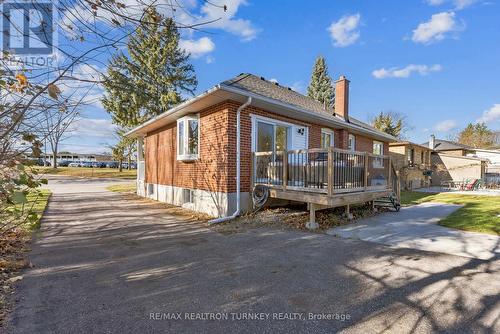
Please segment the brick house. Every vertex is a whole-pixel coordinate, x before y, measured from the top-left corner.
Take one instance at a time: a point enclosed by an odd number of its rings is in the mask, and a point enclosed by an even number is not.
[[[432,186],[438,186],[452,181],[461,182],[473,179],[485,179],[489,166],[494,166],[488,158],[483,155],[485,150],[479,150],[469,146],[450,141],[438,139],[431,135],[430,140],[422,145],[432,148],[431,162],[433,172],[431,182]]]
[[[399,141],[401,142],[389,143],[389,152],[395,168],[399,171],[402,188],[409,190],[430,186],[431,180],[430,169],[431,171],[431,156],[432,150],[427,146],[420,145],[407,141]]]
[[[332,206],[371,200],[378,196],[387,194],[391,178],[390,174],[389,143],[395,141],[393,137],[349,116],[349,81],[343,76],[336,83],[335,109],[327,109],[320,103],[281,85],[250,74],[241,74],[212,88],[131,130],[128,135],[137,138],[139,142],[137,191],[139,195],[180,206],[219,217],[230,215],[237,210],[239,197],[241,213],[252,208],[252,188],[263,180],[257,176],[257,160],[266,155],[274,160],[265,162],[265,181],[271,188],[288,189],[286,199],[300,199],[291,195],[291,190],[309,190],[296,192],[308,197],[301,201],[314,203],[307,199],[316,193],[326,195],[353,192],[352,200],[344,202],[337,198],[335,203],[323,198],[316,202]],[[359,190],[371,195],[359,196]],[[278,197],[274,191],[270,197]]]

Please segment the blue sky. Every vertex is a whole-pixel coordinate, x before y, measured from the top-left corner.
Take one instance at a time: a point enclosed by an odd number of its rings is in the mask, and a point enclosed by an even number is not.
[[[205,28],[206,32],[184,33],[182,45],[193,54],[193,62],[199,82],[197,92],[201,92],[222,81],[243,72],[250,72],[278,82],[301,92],[306,91],[315,58],[319,55],[325,56],[332,77],[347,76],[351,81],[350,114],[364,121],[381,111],[394,111],[406,115],[413,129],[407,134],[409,139],[418,143],[426,141],[431,132],[444,139],[469,123],[484,119],[490,128],[500,130],[500,4],[494,0],[415,0],[411,1],[387,0],[285,1],[230,0],[217,2],[228,4],[228,13],[217,12],[193,0],[186,0],[187,8],[196,17],[203,18],[225,15],[222,20]],[[106,113],[97,107],[87,109],[79,134],[67,141],[65,149],[77,151],[104,151],[103,144],[114,142],[107,133],[111,126]],[[177,13],[178,20],[193,20]]]

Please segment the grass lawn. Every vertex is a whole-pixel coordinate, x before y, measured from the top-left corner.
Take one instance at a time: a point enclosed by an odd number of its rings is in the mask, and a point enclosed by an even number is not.
[[[41,189],[39,194],[30,194],[27,196],[28,202],[27,204],[29,208],[33,204],[33,209],[36,213],[38,218],[36,222],[27,227],[30,229],[38,229],[40,226],[40,221],[42,217],[46,207],[48,203],[49,198],[51,194],[50,190],[46,189]]]
[[[135,193],[136,191],[136,184],[134,183],[130,183],[132,184],[124,184],[112,185],[107,187],[107,190],[115,192],[124,193]]]
[[[128,170],[124,170],[120,173],[118,169],[112,168],[96,168],[74,167],[59,167],[55,169],[50,167],[34,167],[38,172],[42,174],[60,175],[73,176],[88,177],[105,178],[113,178],[136,179],[136,169]]]
[[[436,194],[417,192],[401,192],[401,199],[402,205],[412,205],[427,202],[437,202],[463,205],[464,206],[439,222],[440,225],[448,227],[471,231],[500,235],[500,198],[493,196],[481,196],[445,193]]]

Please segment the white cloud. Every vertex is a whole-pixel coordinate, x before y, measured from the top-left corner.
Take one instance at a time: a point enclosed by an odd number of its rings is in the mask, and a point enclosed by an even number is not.
[[[339,20],[331,24],[328,30],[333,41],[335,46],[340,47],[345,47],[350,45],[354,43],[359,39],[360,35],[358,28],[360,21],[361,15],[359,13],[352,15],[344,16]]]
[[[102,80],[102,76],[106,71],[104,67],[83,63],[79,63],[72,68],[70,72],[66,73],[69,78],[61,79],[56,85],[61,89],[63,97],[71,97],[72,101],[77,101],[81,100],[83,104],[90,105],[98,108],[102,108],[101,101],[103,94],[103,89],[98,82]]]
[[[238,10],[241,5],[247,5],[246,0],[214,0],[210,1],[206,1],[204,5],[202,6],[201,11],[204,15],[197,20],[200,22],[207,22],[214,21],[202,27],[218,28],[229,32],[239,36],[245,41],[249,41],[253,39],[257,36],[259,29],[255,28],[251,22],[251,21],[239,18],[235,18]],[[227,9],[225,12],[222,8],[225,5]]]
[[[81,118],[74,121],[72,135],[79,136],[88,136],[97,137],[112,138],[117,127],[116,125],[112,123],[110,119],[86,118]]]
[[[495,104],[494,106],[489,109],[484,111],[482,115],[477,121],[478,122],[483,122],[487,123],[489,122],[500,121],[500,104]]]
[[[100,10],[97,17],[94,17],[89,9],[80,4],[74,5],[63,17],[60,24],[66,34],[70,37],[77,37],[75,30],[75,26],[82,27],[81,21],[88,24],[98,21],[110,25],[113,20],[120,22],[123,25],[125,21],[123,17],[131,18],[136,20],[140,19],[145,8],[154,4],[155,7],[159,12],[167,17],[173,17],[180,27],[196,25],[200,28],[205,29],[211,28],[223,30],[239,36],[243,40],[247,41],[255,38],[260,30],[254,27],[250,20],[242,19],[236,17],[240,6],[248,4],[245,0],[222,0],[202,1],[203,5],[200,8],[197,1],[191,0],[176,0],[174,6],[170,0],[125,0],[121,2],[127,6],[122,11],[121,16],[112,14],[110,11]],[[188,34],[192,34],[193,30],[185,29],[183,33]]]
[[[215,45],[211,39],[207,37],[202,37],[197,40],[181,40],[179,43],[179,47],[189,53],[190,53],[193,58],[198,58],[206,54],[211,52],[215,49]]]
[[[424,65],[417,65],[411,64],[403,68],[399,68],[395,67],[387,69],[383,68],[373,71],[372,74],[375,78],[379,79],[390,78],[406,78],[410,77],[412,73],[417,73],[421,75],[426,75],[432,72],[437,72],[442,70],[442,66],[437,64],[432,66]]]
[[[428,0],[426,1],[429,5],[434,6],[439,6],[449,2],[453,4],[455,8],[455,9],[460,10],[465,8],[477,2],[477,0]]]
[[[433,129],[436,131],[445,132],[447,132],[456,128],[457,126],[457,122],[453,120],[446,120],[436,124]]]
[[[416,43],[429,44],[433,42],[441,41],[445,38],[447,33],[454,32],[461,30],[460,25],[455,21],[455,12],[442,12],[437,14],[432,15],[431,19],[427,22],[421,23],[418,26],[413,32],[412,40]]]
[[[213,64],[211,63],[215,62],[215,58],[209,55],[208,55],[205,60],[207,64]]]

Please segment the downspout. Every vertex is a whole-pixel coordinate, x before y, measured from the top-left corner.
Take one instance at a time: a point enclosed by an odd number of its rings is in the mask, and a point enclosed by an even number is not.
[[[252,100],[252,97],[248,97],[247,101],[237,109],[236,132],[237,130],[236,147],[236,153],[237,157],[236,162],[236,211],[230,216],[223,217],[215,219],[208,221],[209,225],[215,224],[231,220],[239,216],[241,210],[240,206],[241,188],[240,190],[241,167],[240,159],[241,153],[241,149],[240,145],[241,139],[241,128],[240,115],[241,111],[251,104]]]

